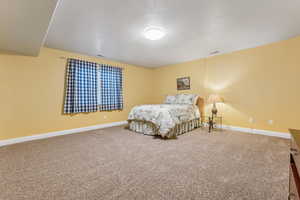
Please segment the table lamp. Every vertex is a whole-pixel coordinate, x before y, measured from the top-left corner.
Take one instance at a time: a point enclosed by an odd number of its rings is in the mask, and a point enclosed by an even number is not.
[[[216,103],[220,103],[224,102],[224,99],[218,95],[216,94],[213,94],[209,95],[208,99],[208,103],[212,103],[213,104],[212,111],[212,115],[215,115],[216,116],[218,111],[216,105]]]

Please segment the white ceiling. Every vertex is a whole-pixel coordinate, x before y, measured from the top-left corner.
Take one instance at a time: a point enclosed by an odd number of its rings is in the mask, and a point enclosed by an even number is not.
[[[0,51],[7,53],[16,53],[26,55],[37,56],[40,50],[40,48],[44,43],[45,36],[47,32],[51,18],[57,4],[58,0],[1,0],[0,11]]]
[[[56,12],[45,44],[50,47],[78,52],[93,55],[101,54],[108,58],[141,66],[154,67],[187,61],[207,56],[213,51],[218,50],[223,53],[256,46],[300,35],[300,0],[294,0],[125,0],[62,0]],[[142,33],[147,25],[161,26],[167,31],[167,35],[161,40],[153,41],[145,39]]]
[[[56,10],[47,36],[45,46],[81,53],[93,56],[101,54],[107,58],[140,66],[155,67],[187,61],[209,56],[211,52],[218,50],[222,53],[253,47],[281,40],[300,35],[300,0],[294,0],[125,0],[61,0]],[[2,0],[0,10],[0,49],[36,54],[42,42],[49,24],[51,15],[54,10],[57,0]],[[163,39],[154,41],[148,40],[143,36],[143,30],[148,26],[162,26],[168,33]]]

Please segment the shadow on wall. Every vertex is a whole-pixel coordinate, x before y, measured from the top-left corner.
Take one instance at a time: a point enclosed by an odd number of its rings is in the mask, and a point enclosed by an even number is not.
[[[34,57],[31,55],[25,55],[24,53],[12,51],[4,50],[0,50],[0,54],[6,55],[21,56]]]

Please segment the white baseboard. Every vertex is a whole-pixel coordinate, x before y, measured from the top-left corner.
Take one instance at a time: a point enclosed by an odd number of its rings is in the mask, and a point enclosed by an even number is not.
[[[267,130],[263,130],[247,128],[234,126],[227,125],[223,125],[223,127],[224,129],[237,131],[249,133],[254,134],[258,134],[262,135],[278,137],[283,138],[290,139],[291,137],[292,136],[288,133],[280,132],[271,131]]]
[[[0,140],[0,147],[3,146],[19,143],[29,141],[43,139],[52,137],[65,135],[82,132],[99,129],[107,128],[111,127],[124,125],[127,124],[127,121],[118,121],[120,122],[116,122],[110,123],[97,125],[79,128],[60,131],[51,132],[47,133],[30,136],[23,137],[4,140]],[[258,134],[262,135],[271,136],[289,139],[291,138],[291,135],[288,133],[279,132],[264,130],[255,129],[240,127],[227,125],[223,125],[222,128],[224,129],[237,131],[249,133],[254,134]]]
[[[111,127],[124,125],[127,124],[127,121],[118,121],[120,122],[116,122],[110,123],[97,125],[79,128],[52,132],[41,134],[30,136],[16,138],[4,140],[0,140],[0,147],[3,146],[19,143],[29,141],[43,139],[51,137],[66,135],[76,133],[82,132],[99,129],[107,128]]]

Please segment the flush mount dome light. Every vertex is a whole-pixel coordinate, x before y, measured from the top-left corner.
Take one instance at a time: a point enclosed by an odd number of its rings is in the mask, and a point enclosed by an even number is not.
[[[147,27],[144,31],[144,35],[147,39],[152,40],[158,40],[164,37],[166,34],[164,30],[165,29],[163,29],[159,27]]]

